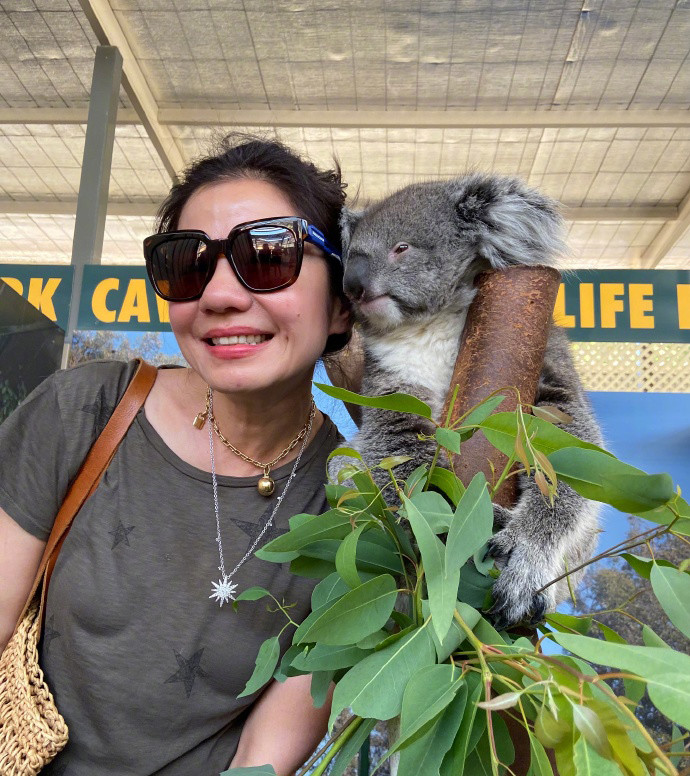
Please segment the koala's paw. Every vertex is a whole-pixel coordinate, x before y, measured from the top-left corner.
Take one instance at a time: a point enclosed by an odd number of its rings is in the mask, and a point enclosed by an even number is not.
[[[507,527],[496,533],[489,542],[487,554],[495,558],[501,573],[493,588],[494,604],[489,613],[493,616],[495,627],[500,630],[520,622],[527,622],[534,624],[542,620],[546,613],[555,609],[555,594],[552,586],[538,593],[537,591],[555,576],[544,571],[549,568],[547,552],[535,547],[533,542],[518,537]]]

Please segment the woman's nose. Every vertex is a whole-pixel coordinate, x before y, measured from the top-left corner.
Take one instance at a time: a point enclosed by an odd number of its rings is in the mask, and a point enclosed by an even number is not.
[[[200,308],[212,311],[221,311],[231,308],[243,310],[247,309],[251,306],[253,299],[252,295],[240,282],[228,258],[223,253],[219,253],[213,274],[205,288],[200,300]]]

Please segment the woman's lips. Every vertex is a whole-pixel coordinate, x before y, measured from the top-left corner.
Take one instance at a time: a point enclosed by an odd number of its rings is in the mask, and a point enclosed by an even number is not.
[[[263,333],[261,334],[235,334],[209,337],[203,340],[207,350],[213,357],[223,359],[233,359],[244,358],[258,353],[264,349],[272,339],[272,335]]]

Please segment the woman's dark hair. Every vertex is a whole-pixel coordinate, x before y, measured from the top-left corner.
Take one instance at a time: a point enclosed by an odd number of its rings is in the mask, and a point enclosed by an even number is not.
[[[246,134],[232,133],[215,142],[211,153],[194,161],[185,169],[179,182],[173,185],[169,194],[160,207],[156,219],[156,229],[158,233],[177,230],[181,212],[189,199],[200,187],[228,180],[253,179],[267,181],[281,191],[299,211],[296,215],[303,217],[322,231],[330,243],[340,251],[341,241],[339,221],[345,198],[345,187],[338,162],[334,160],[334,169],[322,171],[279,141]],[[342,271],[335,261],[327,260],[331,293],[347,305],[342,286]],[[338,351],[348,343],[351,335],[349,331],[342,334],[332,334],[328,338],[323,355]]]

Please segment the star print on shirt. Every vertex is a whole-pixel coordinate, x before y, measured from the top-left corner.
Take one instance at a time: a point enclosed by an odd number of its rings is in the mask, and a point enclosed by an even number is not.
[[[113,538],[113,543],[111,549],[114,550],[123,541],[128,547],[130,546],[129,535],[135,528],[135,526],[129,526],[125,527],[123,523],[119,519],[117,527],[113,530],[108,532]]]
[[[245,533],[250,539],[247,550],[251,547],[254,541],[263,529],[266,523],[273,511],[273,505],[270,505],[260,517],[258,522],[252,522],[235,519],[230,520]],[[262,545],[267,543],[278,536],[284,534],[284,529],[276,527],[273,523],[263,535],[260,544]]]
[[[194,684],[195,678],[199,676],[206,679],[207,675],[200,667],[200,661],[205,648],[202,648],[193,654],[190,659],[186,659],[183,655],[173,648],[173,649],[179,668],[177,672],[164,681],[166,683],[183,682],[187,698],[189,698]]]
[[[61,635],[54,627],[54,615],[51,615],[46,624],[43,634],[43,651],[47,654],[54,639],[60,637]]]
[[[100,434],[110,418],[115,408],[106,402],[105,390],[104,386],[101,386],[94,402],[89,404],[85,404],[82,408],[83,412],[89,413],[95,415],[95,431],[97,435]]]

